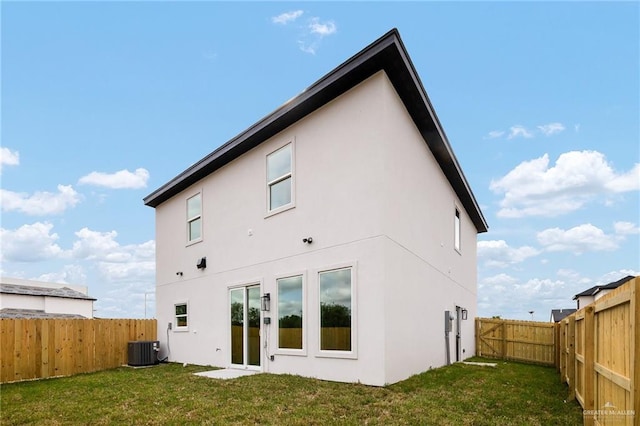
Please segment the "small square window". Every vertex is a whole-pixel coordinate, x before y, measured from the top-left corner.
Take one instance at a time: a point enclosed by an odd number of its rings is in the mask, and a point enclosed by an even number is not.
[[[174,305],[175,319],[175,323],[176,329],[186,329],[188,326],[188,307],[187,303],[178,303]]]

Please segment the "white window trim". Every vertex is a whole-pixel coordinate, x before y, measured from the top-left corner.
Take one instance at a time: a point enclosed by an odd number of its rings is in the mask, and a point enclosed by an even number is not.
[[[182,300],[180,301],[174,302],[172,315],[174,324],[173,325],[173,330],[171,331],[178,332],[185,332],[189,331],[190,318],[190,308],[188,300]],[[175,311],[177,305],[186,305],[187,311],[186,315],[180,315],[182,316],[186,316],[187,320],[187,326],[181,326],[183,327],[178,326],[177,316]]]
[[[454,249],[458,254],[462,254],[462,211],[456,202],[454,205],[454,216],[453,245]],[[457,217],[457,223],[455,222]]]
[[[275,297],[271,302],[276,304],[272,306],[272,311],[275,313],[274,318],[276,334],[275,343],[275,349],[274,354],[279,355],[307,356],[307,338],[309,311],[307,305],[307,282],[306,271],[299,271],[285,274],[280,274],[275,276]],[[279,314],[278,281],[279,279],[296,277],[301,275],[302,279],[302,307],[303,311],[302,326],[302,349],[279,348]]]
[[[203,194],[203,190],[198,190],[198,191],[187,197],[185,201],[186,215],[186,247],[203,241],[204,230],[203,209],[204,211]],[[188,201],[199,195],[200,199],[201,206],[199,215],[192,218],[189,217],[188,208]],[[201,222],[200,238],[189,240],[190,232],[189,226],[191,222],[199,218]]]
[[[317,351],[314,357],[322,358],[358,359],[358,342],[357,338],[358,334],[358,313],[357,282],[357,261],[352,261],[328,266],[314,271],[314,275],[316,280],[316,286],[317,296],[316,304],[317,314],[316,318],[317,322]],[[351,268],[351,351],[339,351],[321,350],[321,320],[320,297],[320,273],[343,269]]]
[[[267,218],[288,210],[295,208],[295,180],[295,139],[291,139],[286,143],[281,145],[277,148],[266,154],[264,163],[265,165],[266,197],[266,209],[265,218]],[[287,146],[291,146],[291,171],[288,173],[270,181],[268,181],[268,157],[271,155]],[[270,191],[271,185],[275,184],[289,177],[291,178],[291,200],[289,203],[274,209],[270,209]]]

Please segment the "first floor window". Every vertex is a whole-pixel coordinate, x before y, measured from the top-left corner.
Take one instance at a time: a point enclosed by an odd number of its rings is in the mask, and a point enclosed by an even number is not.
[[[187,200],[187,226],[188,242],[192,242],[202,238],[202,205],[201,194],[197,194]]]
[[[320,323],[321,327],[320,344],[320,349],[328,351],[352,351],[352,343],[351,339],[353,323],[352,312],[352,268],[344,268],[319,273],[320,311]]]
[[[292,277],[277,279],[278,303],[278,347],[281,349],[303,349],[303,277],[301,275]]]
[[[188,312],[187,303],[180,303],[174,305],[175,311],[175,323],[177,328],[186,328],[188,325]]]

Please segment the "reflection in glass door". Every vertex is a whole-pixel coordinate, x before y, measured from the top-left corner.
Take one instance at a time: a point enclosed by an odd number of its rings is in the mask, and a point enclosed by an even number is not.
[[[249,367],[260,367],[260,285],[254,285],[230,290],[231,356],[231,364],[236,366]]]

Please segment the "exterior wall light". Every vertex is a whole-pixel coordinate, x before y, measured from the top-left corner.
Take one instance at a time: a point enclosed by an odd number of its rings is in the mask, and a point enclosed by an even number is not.
[[[468,310],[466,309],[462,309],[461,313],[462,315],[462,320],[467,320],[468,318]]]
[[[202,257],[202,258],[198,260],[197,264],[197,268],[199,269],[203,269],[206,268],[206,257]]]
[[[261,298],[261,310],[264,311],[270,311],[270,293],[265,293]]]

